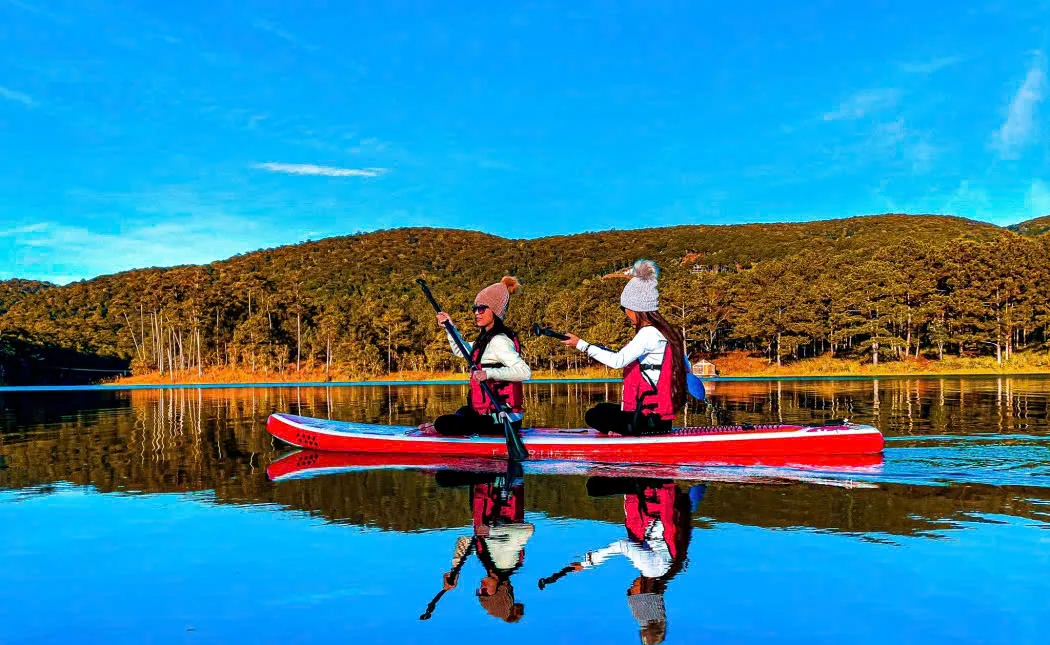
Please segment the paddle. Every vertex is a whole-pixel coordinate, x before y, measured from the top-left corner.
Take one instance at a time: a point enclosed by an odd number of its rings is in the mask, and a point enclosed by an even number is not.
[[[513,460],[520,461],[528,459],[528,453],[518,432],[513,428],[504,403],[494,395],[485,381],[481,381],[480,385],[484,393],[493,403],[499,412],[499,416],[502,421],[507,446],[508,456]],[[443,325],[456,344],[461,354],[465,357],[472,372],[478,369],[458,331],[450,321],[445,321]],[[443,311],[432,294],[425,280],[418,278],[417,282],[432,306],[438,314]]]
[[[546,336],[558,339],[559,340],[567,340],[568,336],[555,331],[548,327],[543,327],[538,323],[534,323],[532,327],[532,331],[535,336]]]
[[[467,550],[461,559],[457,562],[448,575],[449,580],[452,585],[456,584],[460,572],[466,561],[476,547],[477,537],[471,539]],[[427,620],[432,617],[438,603],[444,594],[448,591],[449,587],[443,587],[428,604],[424,613],[420,616],[420,620]]]
[[[565,567],[554,574],[545,578],[541,578],[538,583],[539,590],[543,590],[548,585],[557,581],[574,571],[580,570],[578,564],[572,564]]]
[[[687,389],[689,393],[694,399],[701,400],[706,400],[706,391],[700,378],[693,374],[688,360],[686,357],[686,377]],[[546,336],[561,340],[567,340],[569,337],[548,327],[541,326],[539,323],[534,323],[532,327],[532,331],[535,336]],[[613,351],[609,347],[598,344],[593,345],[608,351]]]

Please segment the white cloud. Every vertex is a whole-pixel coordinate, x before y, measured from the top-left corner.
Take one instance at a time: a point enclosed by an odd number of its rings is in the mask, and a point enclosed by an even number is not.
[[[946,201],[940,211],[940,213],[958,215],[968,217],[978,217],[991,207],[991,200],[988,192],[985,188],[978,186],[972,186],[968,180],[962,180],[958,187]]]
[[[1040,55],[1029,69],[1023,83],[1014,96],[1009,106],[1006,119],[994,135],[992,146],[998,150],[1002,159],[1014,159],[1018,157],[1021,149],[1031,141],[1037,130],[1035,115],[1037,106],[1043,101],[1046,84],[1046,60]]]
[[[836,110],[823,114],[824,121],[854,120],[859,119],[877,112],[892,108],[898,104],[901,94],[900,90],[893,88],[878,88],[876,89],[869,89],[858,92],[840,104]]]
[[[923,139],[922,139],[907,147],[905,153],[906,159],[911,162],[913,172],[918,173],[922,173],[930,170],[933,161],[940,149]]]
[[[310,164],[266,163],[260,163],[253,167],[271,172],[298,175],[336,177],[376,177],[385,172],[384,168],[369,168],[357,169],[333,167]]]
[[[36,105],[36,101],[27,94],[4,87],[0,85],[0,98],[1,98],[16,102],[21,103],[28,107],[32,107]]]
[[[206,263],[282,241],[281,236],[268,231],[258,231],[251,218],[213,214],[174,218],[169,221],[143,226],[127,223],[118,230],[98,231],[81,226],[51,222],[21,228],[13,237],[16,270],[19,275],[41,276],[62,284],[72,281],[136,268]],[[255,237],[260,233],[267,240],[263,243]]]
[[[1033,217],[1038,217],[1050,215],[1050,185],[1041,180],[1033,180],[1025,199],[1025,206]]]
[[[30,233],[39,232],[45,230],[48,225],[42,222],[16,227],[10,229],[0,230],[0,237],[13,237]]]
[[[925,75],[932,74],[943,69],[956,65],[964,60],[962,56],[946,56],[924,61],[912,62],[900,64],[900,70],[906,73]]]
[[[291,44],[307,50],[315,50],[318,48],[303,41],[288,31],[278,24],[262,19],[258,19],[253,22],[253,27],[257,29],[271,34]]]

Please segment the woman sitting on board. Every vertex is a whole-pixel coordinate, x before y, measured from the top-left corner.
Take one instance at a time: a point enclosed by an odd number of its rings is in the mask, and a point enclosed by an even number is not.
[[[637,435],[669,432],[677,412],[684,406],[687,391],[685,355],[682,337],[658,312],[659,296],[657,285],[658,268],[651,260],[638,260],[632,268],[632,277],[621,293],[621,307],[636,329],[635,337],[618,353],[591,344],[570,333],[563,344],[576,348],[610,368],[624,370],[622,404],[600,403],[587,411],[585,418],[588,425],[602,432],[618,435]]]
[[[465,343],[477,368],[471,375],[468,403],[453,414],[440,416],[434,422],[434,428],[440,435],[457,436],[474,434],[503,436],[503,426],[498,414],[498,409],[485,393],[480,383],[487,380],[490,390],[507,406],[512,426],[516,429],[521,429],[523,414],[523,389],[522,382],[531,378],[531,369],[521,356],[517,334],[504,325],[511,295],[518,292],[520,285],[514,277],[506,276],[498,282],[483,289],[477,294],[473,308],[475,323],[481,331],[474,343]],[[448,335],[452,351],[458,358],[462,356],[453,338]],[[446,312],[437,314],[438,323],[442,325],[450,318]]]

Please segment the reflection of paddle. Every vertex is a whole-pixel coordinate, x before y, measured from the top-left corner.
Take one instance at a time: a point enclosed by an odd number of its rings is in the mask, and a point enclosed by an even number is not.
[[[528,453],[519,434],[512,426],[505,404],[493,394],[485,381],[480,381],[480,386],[499,412],[499,416],[502,422],[506,440],[508,455],[512,460],[528,460]],[[460,352],[467,361],[472,373],[477,369],[476,365],[458,331],[451,321],[446,320],[443,325],[456,344]],[[430,291],[426,281],[420,278],[417,282],[434,309],[439,313],[443,311]]]
[[[476,546],[477,538],[472,538],[468,547],[462,558],[458,561],[447,575],[448,583],[454,586],[457,582],[460,571]],[[429,603],[424,613],[420,616],[420,620],[428,620],[432,616],[441,597],[452,587],[444,586]]]
[[[573,563],[565,567],[554,574],[545,578],[541,578],[538,583],[539,589],[542,590],[548,585],[556,582],[570,573],[579,570],[580,566],[578,563]]]

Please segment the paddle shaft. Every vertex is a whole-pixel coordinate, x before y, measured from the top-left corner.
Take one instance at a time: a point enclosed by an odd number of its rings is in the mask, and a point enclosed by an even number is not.
[[[456,584],[460,572],[466,561],[473,551],[476,545],[477,538],[475,536],[471,541],[466,552],[463,556],[455,565],[449,573],[449,578],[452,584]],[[424,613],[420,616],[420,620],[428,620],[433,614],[439,601],[449,588],[443,588],[428,604]]]
[[[480,385],[483,391],[500,412],[507,441],[508,454],[511,459],[518,460],[528,459],[528,453],[520,437],[511,425],[505,404],[495,396],[485,381],[480,381]],[[445,321],[443,325],[456,344],[460,352],[467,361],[472,372],[478,368],[464,342],[454,325],[451,321]],[[443,311],[423,279],[416,280],[435,311],[439,313]]]
[[[554,574],[545,578],[540,579],[538,585],[540,590],[542,590],[548,585],[557,581],[576,570],[575,565],[569,565]]]

